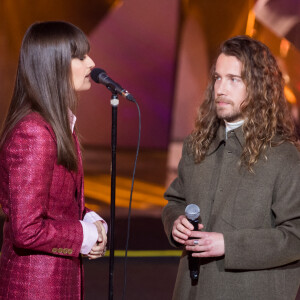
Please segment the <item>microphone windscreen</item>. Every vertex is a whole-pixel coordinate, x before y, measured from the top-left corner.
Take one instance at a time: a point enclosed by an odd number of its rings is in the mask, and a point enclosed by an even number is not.
[[[102,69],[98,68],[94,68],[94,70],[93,68],[90,75],[93,81],[97,83],[100,83],[99,79],[99,75],[103,73],[106,74],[106,71]]]
[[[194,204],[189,204],[186,208],[185,210],[185,214],[187,218],[188,219],[193,221],[199,218],[200,214],[200,210],[199,206],[198,206]]]

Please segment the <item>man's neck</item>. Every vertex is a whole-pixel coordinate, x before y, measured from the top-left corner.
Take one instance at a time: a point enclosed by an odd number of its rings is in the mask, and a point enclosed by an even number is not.
[[[225,120],[224,120],[226,127],[226,132],[227,132],[231,130],[233,130],[243,125],[244,124],[244,120],[242,120],[235,122],[228,122]]]
[[[227,138],[227,133],[230,131],[238,128],[244,124],[244,120],[242,120],[235,122],[228,122],[225,120],[224,120],[226,127],[226,140]]]

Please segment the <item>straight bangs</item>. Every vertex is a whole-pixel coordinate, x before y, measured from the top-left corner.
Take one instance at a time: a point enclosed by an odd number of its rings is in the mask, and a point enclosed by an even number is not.
[[[64,166],[70,170],[77,170],[77,155],[73,140],[72,133],[69,124],[69,110],[75,113],[77,108],[78,98],[77,94],[73,86],[71,64],[73,58],[77,58],[82,59],[89,53],[90,46],[86,36],[79,28],[67,22],[57,21],[52,21],[48,22],[35,23],[29,27],[24,37],[21,48],[15,88],[6,125],[5,134],[9,132],[20,118],[28,111],[35,111],[41,114],[51,125],[55,133],[57,140],[58,163]]]
[[[74,58],[83,58],[90,51],[90,46],[87,38],[83,32],[78,28],[70,23],[57,21],[49,21],[51,22],[35,23],[28,30],[29,34],[25,35],[22,48],[20,55],[21,76],[26,83],[28,99],[32,103],[33,109],[38,108],[39,102],[45,100],[42,106],[46,106],[48,111],[56,107],[56,114],[62,111],[65,112],[67,107],[75,112],[77,105],[77,96],[73,89],[71,70],[71,60]]]
[[[85,57],[84,56],[88,54],[90,50],[90,45],[85,35],[80,31],[81,32],[76,32],[76,33],[70,43],[71,51],[72,58],[77,58],[81,59]]]

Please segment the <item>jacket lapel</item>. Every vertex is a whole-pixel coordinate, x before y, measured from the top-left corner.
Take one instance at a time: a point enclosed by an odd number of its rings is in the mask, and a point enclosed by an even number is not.
[[[81,220],[84,208],[84,197],[83,190],[84,192],[83,185],[84,185],[83,178],[83,167],[81,153],[79,142],[75,133],[74,131],[73,135],[77,152],[78,165],[78,169],[77,172],[72,172],[73,177],[75,181],[76,187],[76,198],[79,208],[79,216]]]

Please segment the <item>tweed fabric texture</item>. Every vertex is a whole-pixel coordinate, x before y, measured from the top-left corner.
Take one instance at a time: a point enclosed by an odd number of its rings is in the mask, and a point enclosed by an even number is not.
[[[62,166],[57,164],[57,152],[55,135],[50,125],[37,113],[30,113],[17,124],[9,136],[0,154],[0,202],[6,216],[0,266],[0,299],[32,300],[37,299],[82,299],[82,267],[81,258],[79,253],[83,238],[82,227],[80,223],[85,213],[83,190],[83,174],[81,156],[78,141],[75,134],[73,134],[78,153],[78,172],[71,172]]]
[[[173,300],[192,300],[196,299],[211,300],[294,300],[300,284],[300,155],[295,146],[289,143],[284,143],[279,146],[270,148],[265,154],[268,159],[261,158],[254,167],[254,173],[249,172],[245,167],[239,165],[240,158],[245,141],[241,127],[229,132],[225,140],[225,127],[221,125],[211,145],[207,155],[201,163],[195,164],[191,153],[185,143],[178,171],[178,176],[165,193],[168,203],[164,208],[162,216],[166,232],[171,244],[177,246],[171,236],[173,224],[179,215],[184,215],[184,208],[191,203],[197,204],[201,210],[200,220],[204,227],[204,231],[217,232],[223,233],[225,244],[225,256],[199,259],[200,274],[197,284],[191,283],[188,262],[188,253],[184,250],[181,258],[173,296]]]

